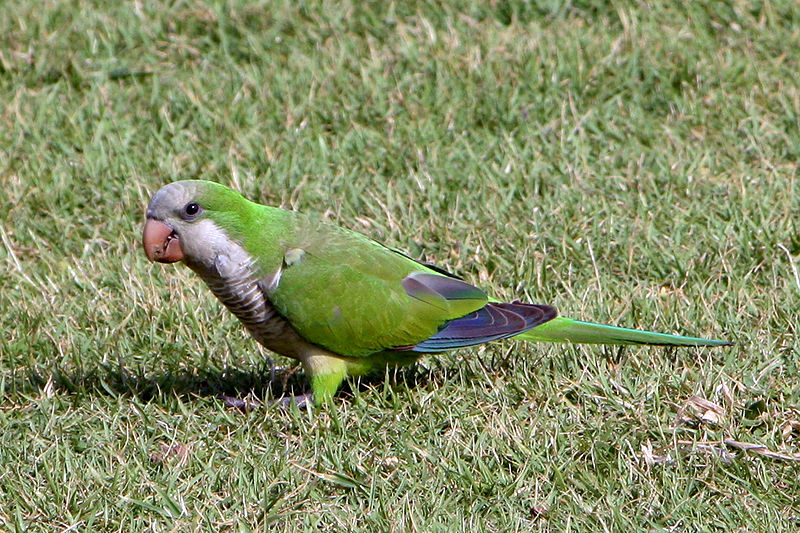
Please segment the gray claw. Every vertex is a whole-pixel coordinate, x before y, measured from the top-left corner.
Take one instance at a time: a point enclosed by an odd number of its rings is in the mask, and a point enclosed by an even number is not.
[[[313,405],[312,400],[312,393],[307,393],[297,396],[291,396],[283,397],[278,400],[279,405],[283,408],[289,408],[292,404],[296,405],[300,409],[305,409],[309,405]]]
[[[244,412],[248,412],[260,406],[262,403],[254,399],[247,398],[243,399],[235,397],[220,394],[218,398],[222,400],[225,406],[229,408],[234,408]]]

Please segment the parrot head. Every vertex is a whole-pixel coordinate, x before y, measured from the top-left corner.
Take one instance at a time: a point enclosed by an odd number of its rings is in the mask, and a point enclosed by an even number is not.
[[[175,182],[165,186],[153,195],[147,209],[142,241],[145,253],[149,260],[164,263],[183,261],[192,264],[202,264],[213,260],[220,249],[229,245],[230,239],[217,222],[222,219],[236,223],[236,207],[247,201],[237,193],[216,183],[192,180]]]

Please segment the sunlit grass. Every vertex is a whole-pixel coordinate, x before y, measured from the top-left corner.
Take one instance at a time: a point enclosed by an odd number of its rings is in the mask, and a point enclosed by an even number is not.
[[[164,3],[13,2],[0,7],[0,303],[4,334],[0,340],[0,530],[246,531],[331,529],[352,531],[559,530],[782,531],[797,527],[800,486],[791,459],[800,453],[800,398],[796,331],[800,306],[797,161],[800,149],[797,73],[800,10],[792,3],[639,4],[486,2],[297,6],[293,2]],[[553,303],[567,316],[628,326],[733,340],[733,349],[683,350],[499,344],[426,359],[413,369],[350,383],[331,408],[313,415],[266,405],[245,413],[225,409],[220,393],[268,400],[281,384],[271,384],[268,357],[186,268],[147,264],[138,240],[149,194],[171,180],[197,177],[220,181],[263,203],[315,213],[453,271],[503,298]],[[724,440],[763,445],[773,458],[724,445]],[[303,376],[277,373],[294,391],[304,386]]]

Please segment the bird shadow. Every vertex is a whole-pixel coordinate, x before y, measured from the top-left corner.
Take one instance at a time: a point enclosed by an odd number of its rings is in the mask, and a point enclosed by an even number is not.
[[[43,391],[71,395],[85,394],[107,396],[131,396],[144,403],[157,402],[166,397],[177,397],[188,400],[205,397],[221,398],[230,407],[248,409],[257,403],[267,403],[284,398],[302,395],[310,391],[305,373],[300,366],[277,368],[266,364],[245,370],[237,367],[178,369],[146,372],[142,369],[131,369],[121,365],[105,364],[87,370],[55,368],[19,371],[0,376],[6,397],[12,394],[34,397]],[[391,385],[412,388],[431,382],[430,372],[412,366],[392,369],[387,372],[378,372],[344,382],[336,397],[351,398],[357,391],[364,392],[381,386],[388,378]]]
[[[42,390],[66,394],[92,394],[112,396],[132,396],[143,402],[151,402],[167,396],[175,396],[183,398],[216,397],[252,398],[262,401],[287,395],[303,393],[306,387],[302,373],[295,368],[281,369],[272,369],[268,366],[245,369],[235,367],[187,369],[188,368],[147,371],[110,364],[98,366],[87,370],[52,368],[42,371],[17,372],[1,377],[5,383],[6,396],[10,393],[33,395]]]

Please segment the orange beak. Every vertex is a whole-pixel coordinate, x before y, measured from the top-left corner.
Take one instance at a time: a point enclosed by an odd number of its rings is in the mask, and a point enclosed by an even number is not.
[[[172,228],[163,222],[152,219],[147,219],[143,232],[143,243],[145,254],[150,261],[155,261],[165,263],[171,263],[179,261],[185,257],[177,235]]]

